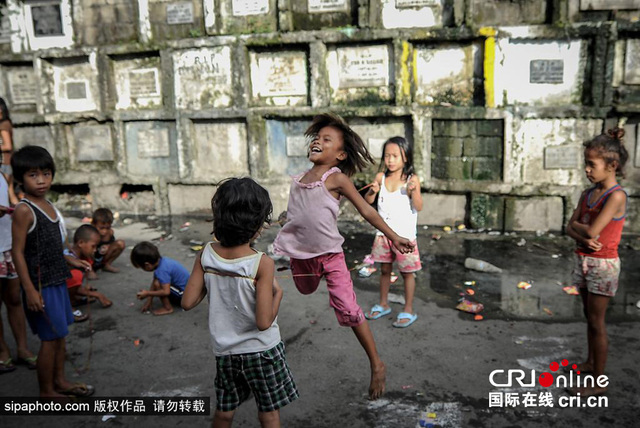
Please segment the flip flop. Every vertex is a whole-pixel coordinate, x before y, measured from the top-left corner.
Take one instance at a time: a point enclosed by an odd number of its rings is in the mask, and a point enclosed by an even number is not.
[[[93,386],[78,382],[71,385],[72,386],[66,389],[56,389],[56,393],[57,392],[64,395],[79,397],[86,397],[91,396],[95,392],[95,388]]]
[[[390,313],[391,313],[391,308],[384,308],[378,304],[377,304],[373,306],[369,312],[365,314],[365,318],[369,320],[375,320],[380,318]],[[370,315],[374,312],[378,312],[378,314],[376,315]]]
[[[13,363],[11,358],[8,358],[8,359],[4,361],[0,361],[0,374],[8,373],[13,371],[17,369]]]
[[[415,322],[418,317],[417,314],[411,314],[404,312],[403,312],[399,314],[398,313],[397,320],[392,323],[393,327],[400,328],[405,328],[409,326],[414,322]],[[408,322],[403,323],[399,322],[402,320],[407,318]]]
[[[32,356],[34,357],[23,358],[19,358],[16,360],[16,364],[23,364],[25,365],[31,370],[37,369],[37,356]]]
[[[89,315],[88,314],[84,314],[79,310],[75,310],[74,312],[73,310],[74,322],[77,322],[75,323],[86,321],[89,317]]]

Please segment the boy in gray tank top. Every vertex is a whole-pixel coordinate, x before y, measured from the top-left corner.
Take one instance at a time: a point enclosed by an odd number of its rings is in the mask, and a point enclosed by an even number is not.
[[[190,310],[201,302],[208,293],[209,305],[209,324],[217,370],[215,382],[217,404],[213,426],[230,426],[236,409],[253,394],[257,404],[259,420],[262,426],[279,426],[279,409],[298,398],[298,392],[285,358],[284,346],[277,323],[277,316],[283,292],[274,279],[274,262],[263,253],[255,251],[249,244],[258,236],[264,224],[270,221],[272,205],[267,191],[249,178],[232,178],[221,183],[212,200],[215,238],[219,241],[207,244],[196,261],[182,298],[182,308]]]

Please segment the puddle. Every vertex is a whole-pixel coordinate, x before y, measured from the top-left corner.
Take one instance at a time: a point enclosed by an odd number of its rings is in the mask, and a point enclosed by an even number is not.
[[[581,298],[564,293],[562,286],[570,285],[574,246],[572,239],[565,237],[538,237],[534,235],[488,236],[484,234],[459,233],[451,235],[442,234],[441,229],[436,232],[443,235],[437,242],[430,238],[435,229],[419,230],[418,244],[424,269],[416,275],[416,298],[433,302],[442,307],[454,310],[462,293],[469,287],[464,285],[465,281],[476,281],[474,296],[465,296],[470,300],[484,304],[483,316],[487,319],[517,320],[522,319],[552,322],[572,322],[584,319]],[[626,248],[624,239],[620,249],[620,259],[623,267],[617,294],[610,302],[607,312],[607,322],[640,321],[640,310],[634,305],[640,298],[640,270],[631,267],[640,266],[640,253]],[[349,267],[369,253],[373,235],[347,227],[343,232],[346,238],[346,254]],[[468,257],[484,260],[503,269],[503,273],[495,274],[472,271],[464,268],[464,260]],[[365,279],[353,275],[356,288],[369,290],[378,289],[379,271]],[[403,283],[401,277],[391,288],[391,293],[403,294]],[[529,282],[533,286],[528,289],[518,289],[517,284],[522,281]],[[473,321],[472,314],[460,313],[460,317]],[[524,246],[516,245],[524,236],[527,242]]]

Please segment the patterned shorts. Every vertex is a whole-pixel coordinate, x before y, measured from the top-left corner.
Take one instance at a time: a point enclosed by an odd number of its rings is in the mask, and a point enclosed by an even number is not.
[[[0,252],[0,278],[13,279],[18,277],[14,264],[13,265],[11,250],[3,252]]]
[[[298,391],[285,358],[284,345],[282,342],[268,350],[257,353],[216,356],[216,362],[217,372],[215,380],[215,386],[217,402],[217,411],[233,411],[243,402],[247,400],[252,392],[256,401],[259,412],[269,412],[274,411],[290,403],[299,397]]]
[[[398,268],[401,273],[409,273],[416,272],[422,269],[417,243],[417,241],[413,241],[414,249],[411,253],[404,254],[394,247],[391,241],[383,235],[376,235],[372,249],[372,257],[375,262],[384,263],[392,263],[395,259],[398,264]]]
[[[590,257],[576,254],[575,257],[574,269],[572,273],[572,281],[575,286],[579,288],[587,288],[588,292],[611,297],[615,296],[618,286],[618,282],[620,271],[620,262],[619,258],[613,258],[611,259]]]

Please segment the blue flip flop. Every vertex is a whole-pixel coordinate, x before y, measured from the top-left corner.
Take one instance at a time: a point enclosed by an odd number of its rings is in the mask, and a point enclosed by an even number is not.
[[[401,313],[397,315],[397,320],[392,323],[393,327],[400,328],[405,328],[409,326],[414,322],[415,322],[418,317],[417,314],[411,314],[404,312]],[[406,319],[410,321],[404,323],[399,322],[402,320]]]
[[[365,318],[369,320],[375,320],[380,318],[391,313],[391,308],[384,308],[378,304],[377,304],[373,306],[369,312],[365,314]],[[369,315],[374,312],[378,312],[378,314],[374,316]]]

